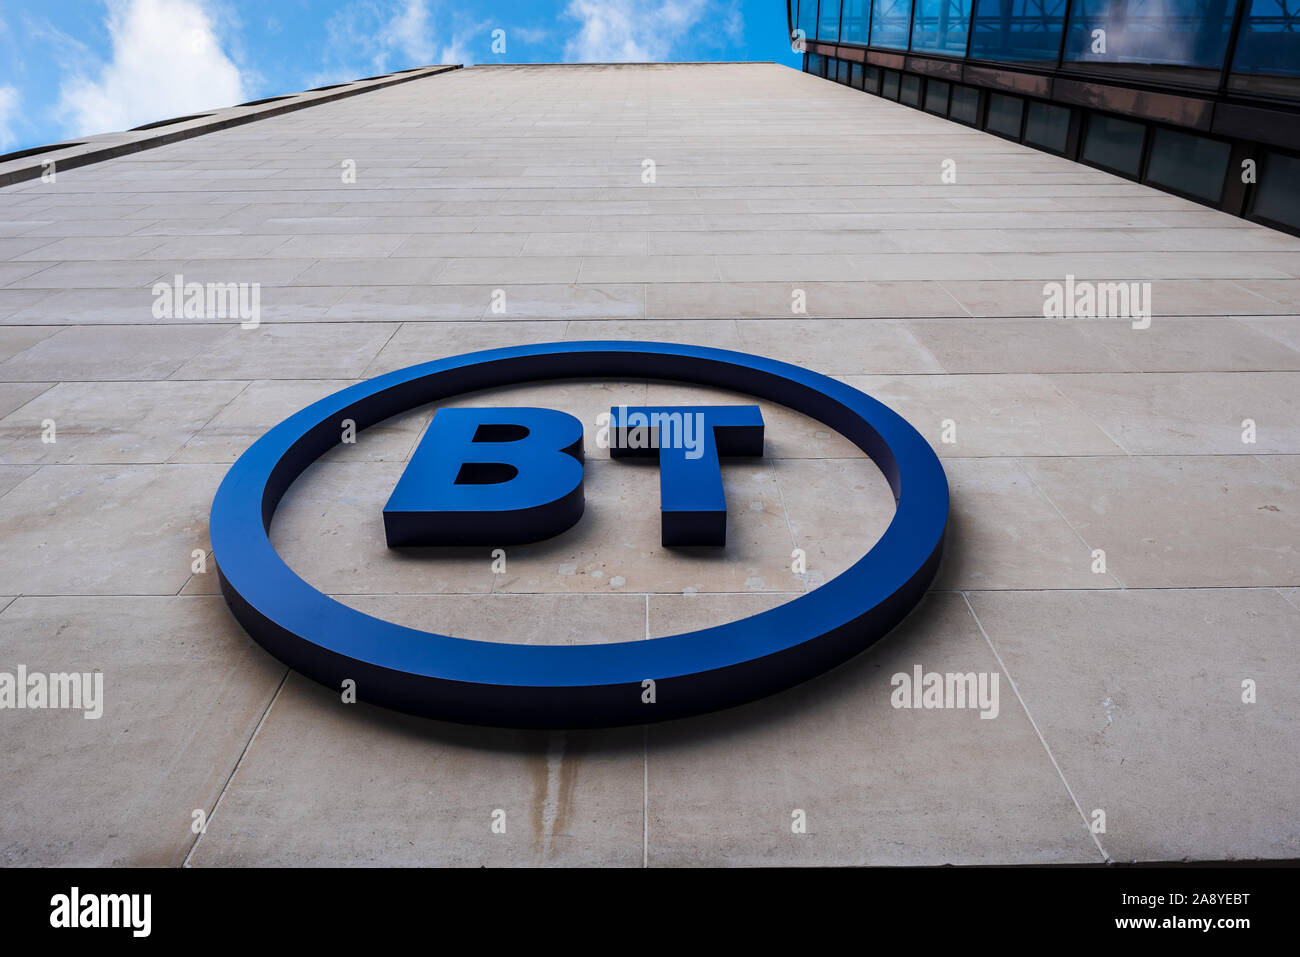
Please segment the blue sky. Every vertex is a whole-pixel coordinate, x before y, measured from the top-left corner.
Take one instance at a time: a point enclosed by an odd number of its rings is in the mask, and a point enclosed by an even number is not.
[[[771,60],[797,66],[785,37],[785,0],[378,0],[4,0],[0,8],[0,152],[12,151],[260,98],[431,63],[669,60]],[[504,30],[505,52],[493,51],[493,31]]]

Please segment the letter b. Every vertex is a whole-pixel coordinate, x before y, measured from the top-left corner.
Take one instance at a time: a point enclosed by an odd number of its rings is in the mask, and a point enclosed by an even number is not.
[[[443,409],[437,410],[421,442],[383,510],[388,547],[427,545],[501,545],[529,543],[549,538],[570,528],[583,515],[583,425],[568,413],[539,408]]]

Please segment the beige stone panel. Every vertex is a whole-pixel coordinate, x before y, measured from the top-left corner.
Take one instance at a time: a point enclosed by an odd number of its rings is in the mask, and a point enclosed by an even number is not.
[[[1,669],[12,673],[20,663],[31,673],[97,673],[102,675],[102,717],[87,720],[84,710],[7,710],[0,722],[0,743],[6,756],[5,800],[0,810],[0,858],[6,866],[180,867],[194,842],[195,810],[209,816],[287,670],[247,638],[219,599],[165,597],[23,598],[9,605],[0,616]]]
[[[0,592],[34,595],[175,595],[189,579],[193,550],[207,548],[207,521],[212,497],[225,471],[223,467],[199,465],[47,465],[22,481],[0,499],[0,536],[6,543],[0,554]]]
[[[1286,478],[1263,461],[1274,457],[1218,456],[1146,456],[1118,459],[1025,459],[1022,467],[1091,548],[1104,549],[1109,573],[1127,587],[1292,586],[1300,582],[1300,489],[1295,473]]]
[[[344,705],[338,694],[291,673],[190,861],[192,866],[282,865],[287,866],[532,866],[537,865],[640,866],[642,858],[644,767],[643,732],[638,728],[591,732],[531,732],[468,727],[406,716],[363,704]],[[504,833],[493,833],[494,813],[504,824]]]
[[[960,595],[933,595],[883,642],[832,672],[770,698],[709,716],[649,728],[647,856],[651,866],[937,864],[1098,862],[1102,858],[1004,674],[999,677],[999,716],[985,720],[974,709],[930,710],[892,707],[893,676],[921,665],[926,672],[1002,672]],[[807,833],[792,833],[795,810],[805,812]]]
[[[1106,831],[1097,837],[1112,859],[1176,861],[1296,857],[1300,842],[1293,809],[1300,764],[1294,744],[1300,707],[1300,672],[1294,652],[1300,612],[1269,589],[1165,589],[1115,592],[984,592],[970,595],[973,607],[1087,815],[1104,810]],[[1243,702],[1245,681],[1255,683],[1256,703]]]

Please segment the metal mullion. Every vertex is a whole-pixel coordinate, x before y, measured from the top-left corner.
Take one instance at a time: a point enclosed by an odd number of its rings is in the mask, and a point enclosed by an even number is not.
[[[1060,70],[1063,65],[1064,52],[1071,20],[1073,0],[1065,0],[1065,8],[1063,12],[1063,18],[1061,38],[1058,47],[1058,58],[1056,62],[1056,70]]]
[[[1218,92],[1221,96],[1226,92],[1236,51],[1239,35],[1244,23],[1246,8],[1250,0],[1236,0],[1236,5],[1233,20],[1221,70],[1218,88]]]

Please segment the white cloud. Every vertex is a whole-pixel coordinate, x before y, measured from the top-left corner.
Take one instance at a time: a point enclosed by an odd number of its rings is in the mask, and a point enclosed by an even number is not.
[[[429,11],[426,0],[404,0],[403,6],[390,20],[381,34],[380,41],[385,47],[396,50],[405,56],[408,66],[428,65],[433,62],[434,52]]]
[[[472,36],[459,32],[454,34],[450,42],[444,46],[435,62],[442,64],[460,64],[466,66],[473,65],[475,61],[474,54],[467,44],[471,42]]]
[[[566,59],[584,62],[638,62],[667,60],[677,42],[695,30],[715,28],[728,17],[710,0],[664,0],[651,4],[643,0],[570,0],[564,12],[565,17],[579,21],[579,31],[565,43]],[[734,21],[724,29],[735,30]]]
[[[744,38],[744,17],[740,5],[740,0],[733,0],[721,15],[722,28],[728,39],[732,42],[738,44],[742,43]]]
[[[239,69],[222,49],[213,18],[203,0],[108,0],[109,12],[107,23],[112,45],[111,58],[103,64],[96,79],[79,74],[61,85],[60,111],[69,135],[78,136],[126,129],[151,121],[232,105],[247,99],[247,84]]]
[[[5,149],[16,139],[12,126],[13,121],[16,116],[20,99],[18,92],[13,86],[0,86],[0,151]]]
[[[326,23],[327,39],[322,52],[322,70],[312,78],[313,85],[354,80],[371,73],[377,74],[447,61],[438,59],[433,18],[438,4],[431,5],[429,0],[347,0]]]

